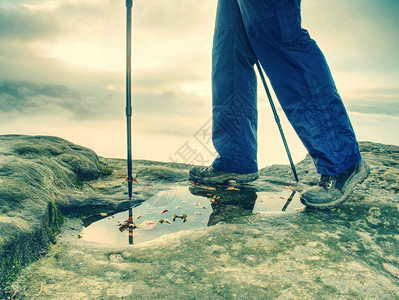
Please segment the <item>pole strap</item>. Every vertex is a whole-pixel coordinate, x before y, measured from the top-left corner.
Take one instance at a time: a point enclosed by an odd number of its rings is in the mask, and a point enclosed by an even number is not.
[[[126,180],[124,181],[130,182],[134,182],[138,183],[137,178],[135,177],[133,177],[130,179],[120,174],[118,174],[118,176],[124,179]]]

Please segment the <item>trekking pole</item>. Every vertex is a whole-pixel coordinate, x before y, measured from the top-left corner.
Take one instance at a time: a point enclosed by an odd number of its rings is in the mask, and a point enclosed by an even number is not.
[[[288,156],[292,171],[296,181],[299,182],[299,180],[297,174],[288,145],[283,131],[277,111],[274,104],[264,75],[261,67],[259,61],[257,61],[256,64],[257,68],[267,94],[274,116],[276,122],[278,126],[283,142]]]
[[[133,0],[126,0],[127,16],[126,39],[126,107],[127,129],[127,164],[128,174],[127,179],[128,185],[129,199],[133,198],[132,197],[132,185],[133,181],[132,172],[132,148],[131,125],[132,110],[131,101],[131,38],[132,16],[132,12]]]

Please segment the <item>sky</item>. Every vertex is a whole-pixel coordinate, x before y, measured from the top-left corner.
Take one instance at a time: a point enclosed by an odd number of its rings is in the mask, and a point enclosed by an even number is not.
[[[92,149],[102,156],[124,158],[126,154],[125,93],[125,6],[122,0],[0,0],[0,134],[56,135]],[[211,47],[217,0],[135,0],[133,8],[133,57],[132,61],[133,79],[133,158],[201,164],[210,164],[215,154],[210,138],[211,114]],[[355,129],[358,139],[399,145],[399,39],[397,29],[399,25],[399,0],[302,0],[302,24],[317,42],[326,57]],[[276,163],[288,163],[280,137],[264,92],[259,84],[258,98],[259,126],[258,134],[259,144],[258,158],[260,167]],[[306,151],[279,107],[280,116],[295,162],[304,158]]]

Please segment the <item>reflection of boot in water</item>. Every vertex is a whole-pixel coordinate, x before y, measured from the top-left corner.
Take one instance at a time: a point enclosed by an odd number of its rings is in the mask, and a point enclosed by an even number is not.
[[[210,189],[205,187],[197,186],[192,186],[188,188],[193,195],[206,197],[210,200],[213,211],[208,222],[208,226],[214,225],[220,222],[225,222],[227,223],[232,220],[241,217],[251,215],[257,198],[256,189],[251,187],[241,187],[237,190],[228,190],[225,188]]]

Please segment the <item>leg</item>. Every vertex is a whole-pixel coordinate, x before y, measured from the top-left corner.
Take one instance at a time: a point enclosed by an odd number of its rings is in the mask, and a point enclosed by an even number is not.
[[[236,0],[238,1],[250,43],[267,74],[277,95],[282,107],[301,140],[313,158],[319,173],[325,175],[337,175],[358,163],[361,158],[354,132],[345,108],[337,91],[327,63],[322,53],[315,42],[306,31],[301,28],[300,5],[300,0]]]
[[[212,137],[214,146],[219,155],[212,164],[213,169],[243,174],[258,172],[257,161],[257,107],[256,100],[257,96],[256,77],[253,66],[257,59],[248,40],[238,5],[236,0],[219,0],[217,14],[213,48],[212,73],[213,113],[213,133]]]

